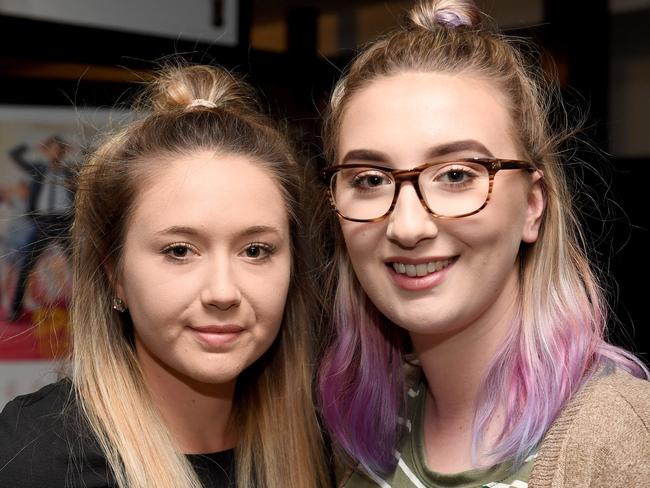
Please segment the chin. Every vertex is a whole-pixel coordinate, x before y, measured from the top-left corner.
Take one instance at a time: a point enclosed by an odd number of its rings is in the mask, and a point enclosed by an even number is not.
[[[219,367],[211,368],[202,367],[195,369],[188,369],[181,373],[186,378],[189,383],[194,383],[206,385],[221,385],[234,382],[245,368],[244,366],[236,365],[229,367],[224,367],[223,365],[219,365]]]
[[[462,322],[458,320],[453,320],[447,317],[441,316],[439,312],[433,312],[429,313],[420,313],[416,315],[401,315],[393,320],[393,323],[410,333],[425,335],[445,335],[452,334],[457,331],[462,330]]]
[[[421,332],[437,327],[432,323],[432,319],[436,315],[432,313],[423,313],[422,311],[408,310],[400,310],[401,306],[394,306],[385,311],[381,310],[379,311],[394,324],[408,331]]]

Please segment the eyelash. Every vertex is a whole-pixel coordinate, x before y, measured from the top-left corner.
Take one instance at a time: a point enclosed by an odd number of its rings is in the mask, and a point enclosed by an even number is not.
[[[276,250],[275,246],[266,243],[258,242],[253,242],[246,245],[243,252],[245,253],[252,248],[258,248],[265,255],[256,257],[250,256],[246,256],[250,259],[262,261],[268,259]]]
[[[195,247],[188,243],[184,242],[176,242],[178,243],[173,243],[165,247],[160,252],[176,262],[183,262],[188,260],[189,256],[174,256],[173,253],[175,250],[182,249],[186,251],[198,254],[198,252]],[[246,245],[242,253],[246,254],[251,248],[258,248],[262,254],[261,256],[245,256],[250,259],[262,261],[268,259],[276,250],[276,246],[261,242],[253,242]]]
[[[191,244],[184,242],[178,242],[169,245],[165,247],[160,252],[165,255],[174,261],[179,262],[185,261],[189,259],[187,256],[179,257],[172,254],[173,250],[182,249],[195,253],[199,252]]]

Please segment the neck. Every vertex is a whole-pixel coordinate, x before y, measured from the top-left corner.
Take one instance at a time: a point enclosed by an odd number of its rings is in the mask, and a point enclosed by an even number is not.
[[[480,386],[488,368],[498,349],[506,339],[514,317],[516,304],[517,277],[514,273],[512,278],[502,292],[496,302],[471,323],[445,334],[430,335],[424,334],[411,334],[412,341],[428,385],[428,392],[424,420],[425,448],[429,468],[443,472],[461,471],[475,467],[471,456],[472,430]],[[503,419],[498,414],[490,423],[487,429],[487,438],[483,438],[484,446],[491,447]],[[489,460],[479,458],[479,462],[489,464]]]
[[[475,324],[476,328],[465,330],[456,335],[445,337],[420,336],[412,335],[412,340],[430,390],[434,396],[437,410],[442,417],[451,419],[469,413],[473,416],[477,396],[481,381],[500,344],[504,341],[509,329],[511,313],[506,320],[501,316],[498,321],[481,320],[482,324]]]
[[[235,380],[222,384],[207,384],[196,381],[170,370],[159,363],[148,360],[142,361],[142,354],[138,354],[145,381],[154,402],[179,449],[186,454],[194,454],[216,452],[235,447],[237,436],[231,424],[231,418],[235,385]]]

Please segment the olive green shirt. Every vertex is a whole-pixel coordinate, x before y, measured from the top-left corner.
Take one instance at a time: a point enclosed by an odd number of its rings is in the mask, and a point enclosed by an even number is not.
[[[403,422],[405,427],[396,455],[398,462],[395,471],[387,475],[379,475],[372,473],[365,473],[360,470],[354,472],[343,486],[347,488],[375,488],[379,486],[386,488],[472,488],[482,487],[495,488],[525,488],[532,469],[534,455],[529,457],[520,468],[513,472],[511,463],[505,463],[485,469],[476,469],[454,474],[443,474],[430,471],[425,464],[424,437],[424,412],[426,393],[426,384],[421,380],[409,390],[407,410],[410,414],[410,418]]]

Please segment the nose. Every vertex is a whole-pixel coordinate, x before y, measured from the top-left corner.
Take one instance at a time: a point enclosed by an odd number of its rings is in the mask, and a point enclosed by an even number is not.
[[[235,270],[233,270],[230,262],[225,259],[218,259],[213,265],[206,268],[205,276],[200,298],[204,306],[209,307],[213,307],[224,311],[240,305],[242,297],[240,288],[238,284]]]
[[[387,232],[387,238],[401,247],[408,248],[414,248],[420,241],[436,237],[438,233],[438,228],[433,217],[424,206],[424,202],[421,202],[413,185],[411,182],[404,182],[401,187],[393,210],[389,217]]]

